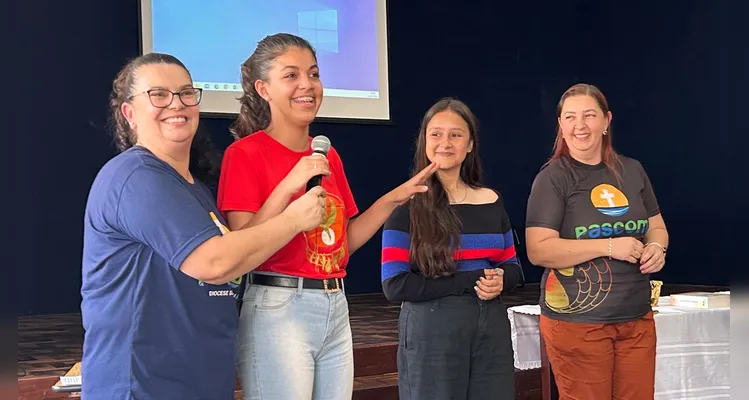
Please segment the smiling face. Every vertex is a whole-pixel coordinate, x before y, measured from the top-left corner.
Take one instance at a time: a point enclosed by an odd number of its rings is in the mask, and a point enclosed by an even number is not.
[[[563,138],[569,149],[571,156],[577,159],[584,159],[589,160],[600,156],[602,148],[604,130],[608,129],[611,119],[611,112],[605,113],[601,108],[595,98],[589,95],[574,95],[565,99],[558,120]]]
[[[313,122],[321,105],[323,96],[323,90],[316,58],[310,50],[294,46],[289,48],[274,60],[271,68],[268,72],[268,81],[259,80],[255,81],[255,88],[261,97],[269,103],[273,120],[283,119],[294,125],[305,126]]]
[[[192,81],[188,72],[179,65],[161,63],[141,66],[134,73],[135,77],[130,99],[122,104],[121,111],[136,134],[138,142],[153,144],[157,146],[183,144],[190,145],[197,129],[199,122],[199,109],[197,105],[200,98],[200,92],[192,90]],[[169,92],[177,93],[182,92],[182,99],[177,95],[173,95]],[[182,101],[191,105],[187,107]]]
[[[468,153],[472,152],[473,146],[470,129],[466,121],[458,114],[450,110],[445,110],[435,114],[428,123],[426,129],[426,144],[425,148],[427,157],[430,162],[437,162],[441,170],[451,170],[456,168],[460,168]]]

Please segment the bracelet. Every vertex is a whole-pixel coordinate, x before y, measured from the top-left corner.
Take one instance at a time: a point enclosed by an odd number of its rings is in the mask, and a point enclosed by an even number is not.
[[[608,257],[610,261],[612,257],[612,239],[610,236],[608,239]]]
[[[663,251],[664,255],[666,253],[666,249],[664,246],[657,242],[650,242],[646,244],[645,247],[652,245],[659,247]]]

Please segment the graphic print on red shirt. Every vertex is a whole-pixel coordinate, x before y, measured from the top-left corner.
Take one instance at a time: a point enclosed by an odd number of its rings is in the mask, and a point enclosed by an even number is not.
[[[324,221],[315,229],[298,235],[260,266],[256,271],[267,271],[308,278],[319,279],[344,276],[348,258],[347,224],[349,219],[359,213],[345,175],[342,162],[337,152],[332,146],[327,156],[331,173],[321,181],[327,193]],[[225,216],[228,211],[243,211],[255,213],[259,210],[275,188],[286,176],[302,157],[310,155],[311,149],[301,152],[290,150],[262,130],[232,143],[224,154],[218,192],[218,208]],[[305,193],[303,188],[291,198],[291,202]]]
[[[347,259],[348,252],[347,251],[348,245],[345,228],[347,219],[345,215],[346,208],[342,199],[334,194],[328,193],[326,200],[326,207],[324,217],[322,224],[312,231],[304,232],[306,243],[306,257],[308,262],[316,266],[318,270],[321,270],[327,274],[336,273],[341,271],[343,261]]]

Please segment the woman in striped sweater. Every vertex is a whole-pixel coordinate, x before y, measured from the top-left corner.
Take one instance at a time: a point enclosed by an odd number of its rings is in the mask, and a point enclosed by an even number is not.
[[[514,399],[514,367],[508,316],[498,295],[512,290],[522,282],[523,274],[516,257],[512,229],[500,194],[482,184],[475,116],[464,103],[450,98],[439,101],[429,109],[423,119],[417,141],[414,170],[418,171],[435,161],[440,169],[427,181],[428,191],[418,195],[394,212],[384,226],[382,252],[382,283],[387,299],[403,302],[399,322],[398,370],[399,370],[399,399],[476,399],[481,398]]]

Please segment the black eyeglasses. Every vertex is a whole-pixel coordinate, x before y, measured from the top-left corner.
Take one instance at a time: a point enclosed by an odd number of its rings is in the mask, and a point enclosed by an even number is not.
[[[152,89],[130,96],[130,99],[141,94],[147,94],[152,105],[158,108],[166,108],[172,103],[174,95],[178,96],[183,105],[190,107],[197,106],[200,102],[202,98],[202,88],[194,88],[185,88],[178,92],[173,92],[166,89]]]

